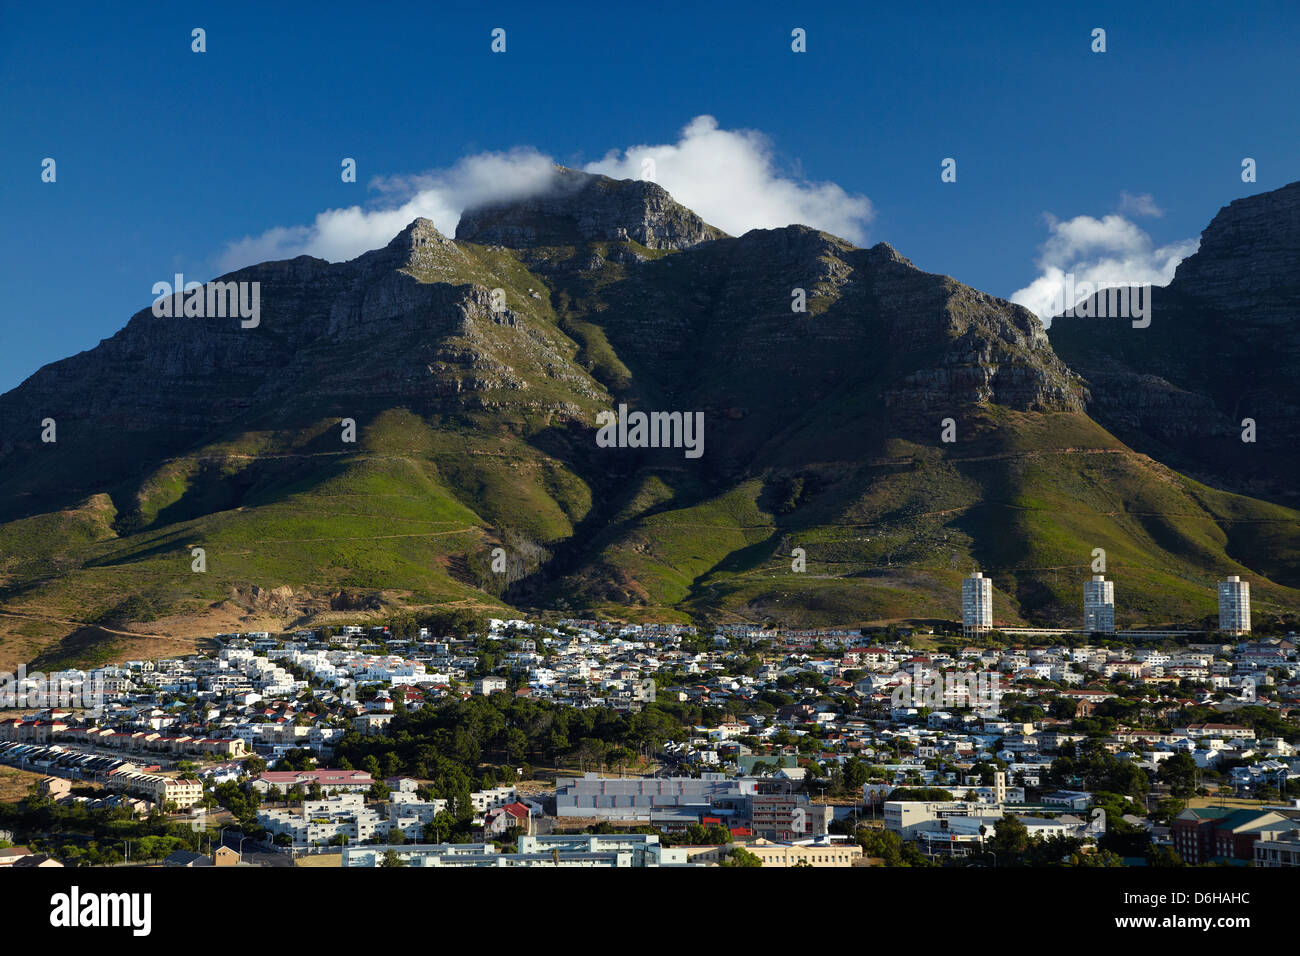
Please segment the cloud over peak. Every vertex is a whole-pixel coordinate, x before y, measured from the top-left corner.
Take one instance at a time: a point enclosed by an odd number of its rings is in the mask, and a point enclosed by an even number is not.
[[[289,258],[306,254],[333,261],[344,261],[385,245],[409,223],[419,217],[429,218],[442,233],[452,235],[463,209],[488,201],[516,199],[542,191],[554,175],[554,161],[533,148],[519,148],[506,152],[487,152],[463,158],[450,168],[404,177],[377,177],[369,185],[382,197],[371,209],[358,205],[322,211],[310,225],[276,227],[229,244],[218,259],[220,270],[227,271],[263,261]]]
[[[1064,221],[1046,213],[1049,235],[1036,262],[1041,274],[1033,281],[1011,295],[1011,301],[1029,308],[1047,323],[1055,315],[1078,304],[1079,294],[1074,302],[1065,302],[1066,289],[1086,282],[1094,288],[1152,285],[1163,286],[1171,281],[1178,263],[1198,249],[1199,238],[1184,239],[1158,246],[1147,232],[1122,213],[1155,217],[1163,215],[1150,195],[1133,196],[1124,192],[1118,211],[1098,218],[1084,214]],[[1073,275],[1075,282],[1067,283],[1067,275]]]
[[[782,174],[777,168],[769,139],[757,130],[722,130],[713,116],[701,115],[688,122],[676,143],[632,146],[622,151],[612,150],[601,160],[586,164],[585,170],[619,179],[640,178],[649,174],[679,202],[698,213],[706,221],[735,236],[756,228],[775,228],[793,224],[812,226],[862,245],[866,243],[866,226],[874,213],[868,197],[849,193],[834,183],[810,181]]]
[[[861,245],[866,243],[866,226],[874,212],[866,196],[849,193],[832,182],[813,182],[779,171],[768,139],[758,130],[723,130],[713,117],[701,115],[688,122],[675,143],[612,149],[602,159],[584,165],[585,171],[623,179],[651,178],[708,222],[736,236],[754,228],[775,228],[798,223],[827,231]],[[532,147],[520,147],[504,152],[486,152],[464,157],[450,167],[408,176],[377,177],[368,184],[378,197],[369,204],[323,210],[308,224],[274,227],[228,244],[217,259],[222,272],[261,262],[307,254],[338,262],[384,245],[416,217],[429,218],[441,232],[452,236],[463,210],[482,204],[515,200],[543,192],[553,176],[555,160]]]

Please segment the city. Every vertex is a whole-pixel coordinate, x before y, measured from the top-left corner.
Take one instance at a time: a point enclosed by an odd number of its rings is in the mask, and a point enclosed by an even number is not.
[[[0,21],[4,207],[0,373],[0,877],[11,922],[73,945],[142,938],[201,950],[239,941],[354,948],[441,941],[448,916],[498,946],[814,946],[829,934],[897,946],[1081,947],[1174,929],[1240,948],[1245,930],[1285,931],[1300,840],[1300,128],[1291,122],[1300,11],[1276,0],[1046,4],[811,5],[428,4],[84,4],[9,5]],[[527,869],[510,900],[471,880]],[[830,907],[797,908],[811,879]]]
[[[1300,667],[1295,634],[1251,638],[1248,583],[1231,576],[1219,585],[1220,629],[1207,633],[1114,631],[1114,584],[1098,575],[1083,584],[1085,629],[994,631],[990,580],[976,571],[962,581],[963,621],[943,627],[784,629],[732,624],[705,631],[684,625],[632,625],[592,620],[486,620],[480,633],[457,620],[450,631],[402,622],[284,634],[222,634],[205,654],[22,677],[4,690],[7,706],[26,705],[27,712],[0,722],[0,764],[29,783],[29,794],[0,809],[1,865],[20,867],[137,861],[182,865],[483,867],[520,866],[1003,866],[1044,854],[1079,865],[1158,866],[1230,863],[1272,867],[1300,865],[1300,736],[1286,718],[1300,703]],[[151,857],[90,838],[109,819],[144,821]],[[51,806],[81,811],[89,831],[70,842],[41,832],[36,820]]]

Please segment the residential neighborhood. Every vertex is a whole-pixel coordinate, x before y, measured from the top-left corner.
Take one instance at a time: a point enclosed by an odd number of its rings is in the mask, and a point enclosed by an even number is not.
[[[511,866],[1003,866],[1015,864],[1291,866],[1300,861],[1299,658],[1291,636],[1141,642],[1094,634],[1021,640],[916,627],[794,629],[735,624],[711,629],[570,619],[539,621],[489,619],[479,629],[348,625],[316,632],[221,634],[201,654],[25,677],[16,692],[34,704],[47,689],[103,688],[97,707],[31,706],[0,721],[0,766],[31,776],[30,794],[0,808],[0,825],[16,834],[42,805],[78,814],[93,836],[102,818],[135,819],[159,865],[176,852],[231,856],[244,865]],[[16,864],[39,851],[54,864],[126,863],[130,848],[32,835],[6,856]]]

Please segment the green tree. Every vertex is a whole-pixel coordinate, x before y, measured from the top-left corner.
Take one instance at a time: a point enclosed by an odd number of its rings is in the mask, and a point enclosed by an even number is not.
[[[1026,825],[1014,815],[1008,814],[997,822],[994,835],[986,841],[987,848],[997,854],[1000,863],[1007,865],[1020,862],[1029,848],[1030,839]]]
[[[1180,855],[1169,845],[1152,845],[1147,857],[1149,866],[1166,868],[1173,867],[1182,867],[1186,865]]]
[[[1188,753],[1178,753],[1161,761],[1158,771],[1158,779],[1170,787],[1170,794],[1177,798],[1185,799],[1194,795],[1197,781],[1198,769],[1194,759]]]
[[[439,844],[449,842],[456,825],[456,819],[448,812],[444,810],[436,814],[422,829],[422,838],[425,842]]]
[[[725,867],[761,867],[762,863],[759,857],[739,846],[734,846],[725,858],[721,860],[719,865]]]
[[[266,771],[267,767],[266,761],[259,756],[253,755],[243,761],[242,768],[244,773],[254,777],[259,776]]]
[[[869,827],[860,827],[857,834],[857,840],[863,851],[864,857],[881,859],[884,866],[907,866],[903,858],[903,842],[899,834],[884,829]]]

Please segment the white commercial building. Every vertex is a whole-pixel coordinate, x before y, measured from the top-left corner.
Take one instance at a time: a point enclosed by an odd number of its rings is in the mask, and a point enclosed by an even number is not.
[[[409,867],[471,868],[490,867],[570,867],[623,868],[678,866],[690,866],[687,848],[661,846],[658,835],[633,834],[523,836],[519,838],[516,853],[503,853],[493,844],[416,844],[345,847],[342,853],[342,867],[381,867],[390,852]]]
[[[592,772],[581,778],[558,778],[556,794],[557,817],[604,817],[612,819],[649,821],[654,813],[682,811],[695,814],[713,813],[721,802],[739,804],[756,795],[756,781],[752,778],[731,779],[720,773],[706,773],[697,778],[671,777],[619,779],[601,778]]]

